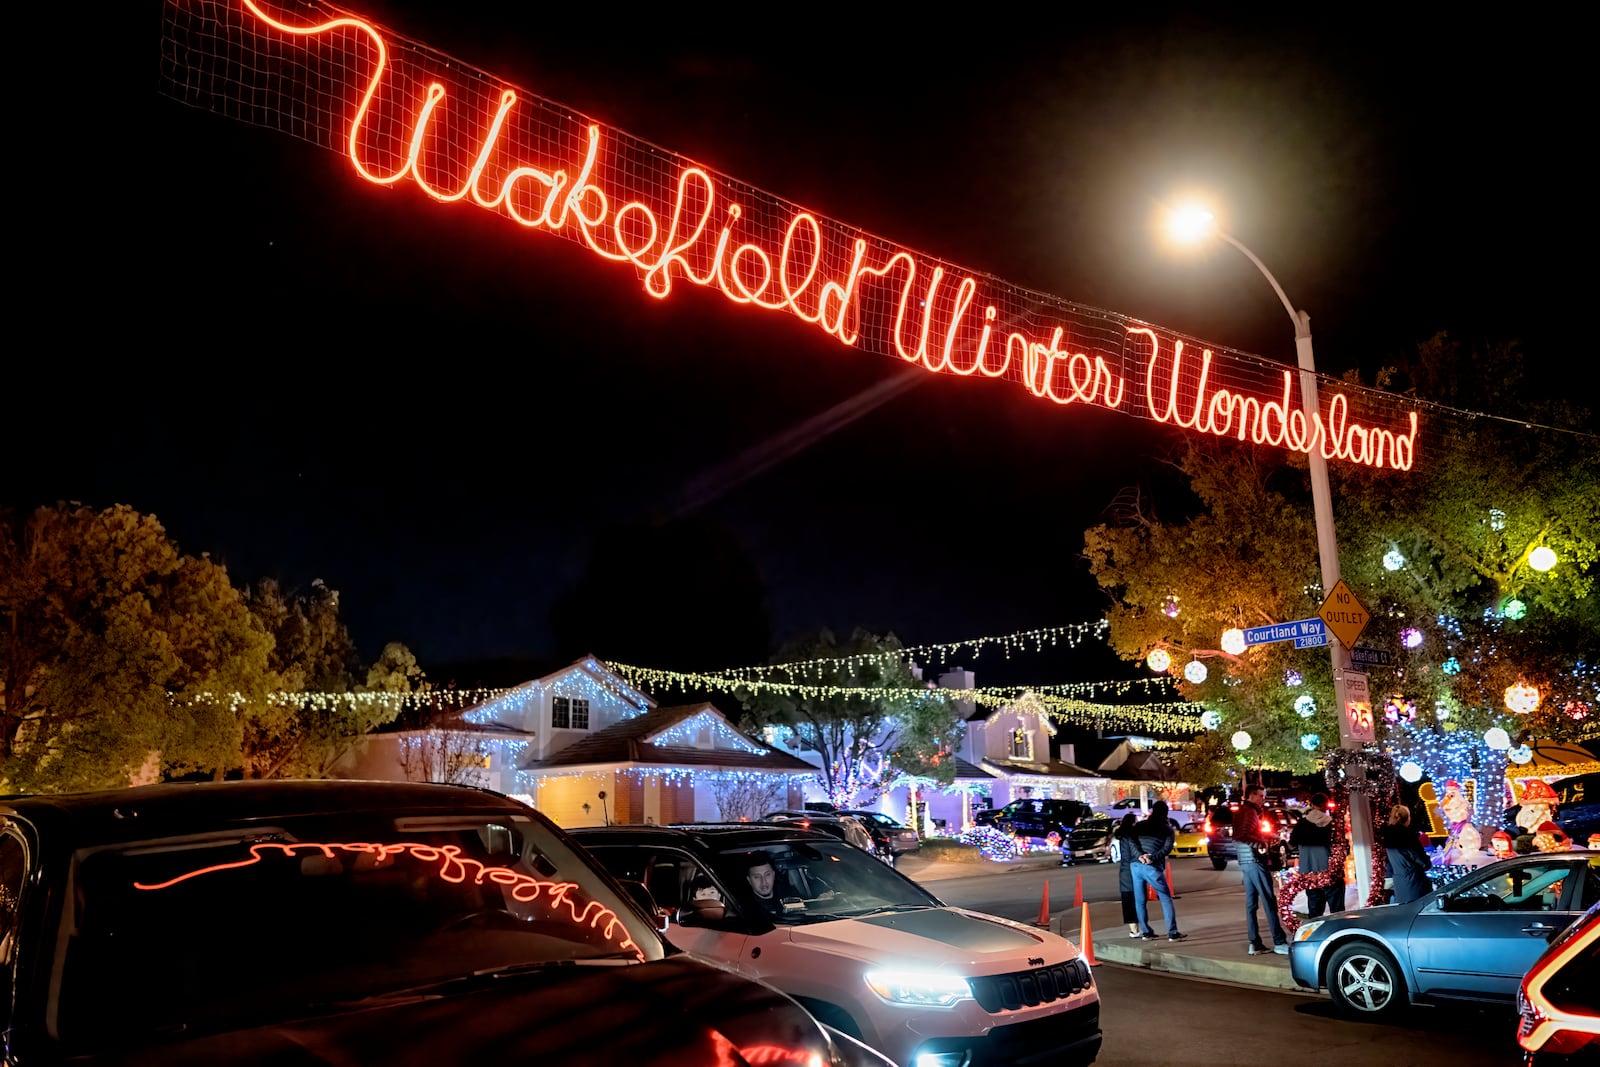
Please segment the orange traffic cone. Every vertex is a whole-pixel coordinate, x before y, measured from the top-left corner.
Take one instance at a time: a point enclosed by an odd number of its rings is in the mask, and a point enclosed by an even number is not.
[[[1082,892],[1082,877],[1080,872],[1076,878],[1075,896],[1073,906],[1080,906],[1084,903]]]
[[[1174,899],[1177,899],[1178,895],[1175,890],[1172,877],[1170,865],[1166,869],[1165,874],[1170,896]]]
[[[1146,883],[1147,889],[1147,900],[1152,901],[1158,901],[1159,899],[1154,891],[1153,884],[1149,883]]]
[[[1050,910],[1049,901],[1049,882],[1047,878],[1043,887],[1039,915],[1036,923],[1037,927],[1048,929],[1050,925],[1049,914]]]
[[[1089,915],[1087,905],[1083,905],[1081,911],[1080,951],[1083,959],[1091,967],[1098,966],[1098,962],[1094,955]]]

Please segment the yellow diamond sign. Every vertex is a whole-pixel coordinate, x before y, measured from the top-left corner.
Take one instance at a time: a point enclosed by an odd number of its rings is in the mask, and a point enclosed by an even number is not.
[[[1347,649],[1353,646],[1370,621],[1370,615],[1341,578],[1320,607],[1318,614],[1327,628]]]

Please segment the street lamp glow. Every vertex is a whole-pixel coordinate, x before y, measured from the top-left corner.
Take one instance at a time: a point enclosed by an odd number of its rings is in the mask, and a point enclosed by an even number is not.
[[[1209,235],[1213,231],[1215,224],[1214,213],[1198,205],[1181,205],[1171,211],[1168,217],[1168,232],[1173,239],[1182,243],[1194,243]]]

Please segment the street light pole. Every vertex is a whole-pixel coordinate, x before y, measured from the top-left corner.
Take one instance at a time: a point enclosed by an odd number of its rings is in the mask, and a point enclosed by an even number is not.
[[[1209,231],[1247,257],[1267,279],[1294,323],[1297,360],[1300,371],[1302,401],[1309,425],[1318,425],[1319,406],[1309,314],[1295,307],[1268,268],[1247,246],[1213,225]],[[1308,456],[1318,546],[1324,594],[1330,593],[1341,579],[1327,464],[1320,447],[1313,447]],[[1373,845],[1373,827],[1368,796],[1364,790],[1351,790],[1347,807],[1360,905],[1365,906],[1370,898]],[[1348,651],[1337,637],[1329,637],[1336,714],[1345,716],[1348,698],[1346,677],[1352,666]],[[1342,729],[1342,748],[1360,750],[1362,743],[1346,736]]]

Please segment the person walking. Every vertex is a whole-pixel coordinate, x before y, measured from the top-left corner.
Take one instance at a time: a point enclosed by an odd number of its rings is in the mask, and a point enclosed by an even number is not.
[[[1387,854],[1387,862],[1393,883],[1393,903],[1403,904],[1414,901],[1432,890],[1427,872],[1431,866],[1431,861],[1423,847],[1418,832],[1410,827],[1410,809],[1402,804],[1396,804],[1391,809],[1387,824],[1381,829],[1380,840]]]
[[[1245,800],[1233,817],[1232,839],[1236,858],[1239,864],[1244,883],[1248,941],[1247,950],[1250,955],[1265,953],[1268,949],[1261,939],[1256,912],[1258,904],[1266,913],[1273,940],[1272,953],[1288,955],[1287,934],[1279,918],[1276,892],[1268,866],[1272,850],[1280,846],[1276,833],[1267,829],[1270,824],[1263,807],[1265,792],[1261,785],[1246,787]]]
[[[1310,805],[1296,824],[1290,836],[1290,843],[1297,847],[1300,874],[1311,874],[1329,872],[1331,881],[1327,887],[1306,888],[1308,917],[1313,918],[1321,916],[1325,910],[1331,914],[1343,910],[1345,896],[1342,871],[1330,871],[1332,832],[1332,819],[1326,810],[1327,796],[1318,792],[1310,798]]]
[[[1133,867],[1138,847],[1133,835],[1133,829],[1138,820],[1137,814],[1127,813],[1113,832],[1111,848],[1118,866],[1118,880],[1123,921],[1127,924],[1130,937],[1136,938],[1142,936],[1134,896]]]
[[[1176,840],[1165,800],[1156,800],[1152,806],[1148,817],[1136,823],[1131,831],[1137,850],[1131,869],[1136,920],[1142,940],[1154,940],[1157,936],[1150,928],[1147,912],[1147,897],[1152,889],[1161,903],[1169,941],[1178,942],[1188,939],[1178,928],[1175,907],[1166,879],[1167,861]]]

